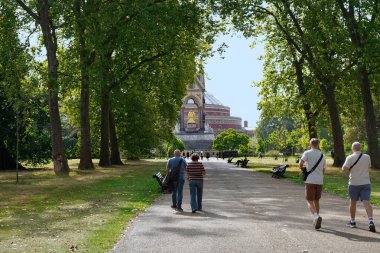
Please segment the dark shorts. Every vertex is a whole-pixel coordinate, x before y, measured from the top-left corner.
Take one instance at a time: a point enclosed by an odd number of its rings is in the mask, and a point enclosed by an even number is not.
[[[367,185],[349,185],[348,187],[349,195],[351,200],[357,201],[360,199],[361,201],[365,200],[369,201],[370,200],[371,188],[370,184],[365,184]]]
[[[311,184],[307,183],[305,185],[305,192],[306,200],[311,201],[315,200],[319,200],[321,198],[322,190],[322,185],[315,184]]]

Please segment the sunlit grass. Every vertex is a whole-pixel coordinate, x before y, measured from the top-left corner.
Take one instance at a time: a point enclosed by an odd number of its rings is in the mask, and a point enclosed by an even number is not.
[[[51,170],[33,170],[20,172],[20,183],[16,185],[14,172],[0,173],[0,246],[1,252],[71,252],[70,248],[74,247],[81,252],[106,252],[113,247],[129,220],[133,218],[152,203],[161,193],[157,183],[152,177],[153,173],[164,168],[165,164],[161,161],[145,161],[129,162],[123,166],[117,166],[110,168],[97,168],[93,171],[76,171],[78,160],[70,161],[72,171],[69,178],[57,178]]]
[[[285,163],[291,166],[286,169],[285,178],[295,183],[304,184],[300,176],[300,171],[296,162],[296,158],[294,157],[288,158],[287,163],[282,157],[277,160],[271,157],[267,157],[260,159],[256,157],[249,157],[248,167],[253,169],[255,171],[267,173],[271,173],[272,167],[274,167]],[[332,166],[333,160],[328,158],[326,173],[324,179],[324,191],[334,193],[340,196],[348,197],[347,187],[348,183],[348,174],[344,173],[338,168]],[[370,173],[372,194],[371,195],[371,201],[373,204],[380,205],[380,170],[371,170]]]

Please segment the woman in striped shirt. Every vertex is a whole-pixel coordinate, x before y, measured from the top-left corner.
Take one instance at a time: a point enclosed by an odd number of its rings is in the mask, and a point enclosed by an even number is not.
[[[187,163],[186,170],[187,177],[189,181],[191,204],[192,213],[195,213],[197,211],[202,211],[202,205],[203,183],[203,178],[206,173],[206,172],[202,163],[197,161],[200,159],[198,154],[194,153],[191,157],[191,162]]]

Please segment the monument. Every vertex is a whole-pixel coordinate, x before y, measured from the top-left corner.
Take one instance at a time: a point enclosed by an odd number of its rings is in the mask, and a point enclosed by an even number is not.
[[[215,137],[214,133],[210,127],[205,131],[205,114],[204,110],[205,106],[205,84],[203,75],[198,75],[194,83],[190,84],[188,87],[187,93],[183,100],[183,104],[180,115],[179,128],[177,125],[174,133],[177,137],[183,141],[185,145],[185,149],[189,151],[208,151],[212,150],[212,143]]]
[[[184,142],[186,151],[206,151],[204,152],[211,151],[213,154],[212,145],[216,135],[225,130],[232,128],[239,132],[244,132],[253,137],[253,132],[246,127],[248,123],[245,122],[245,127],[241,126],[243,120],[239,117],[230,116],[230,107],[225,106],[212,95],[206,91],[204,75],[198,75],[193,83],[188,86],[187,93],[183,99],[183,104],[181,109],[179,122],[176,126],[174,132],[175,135]]]

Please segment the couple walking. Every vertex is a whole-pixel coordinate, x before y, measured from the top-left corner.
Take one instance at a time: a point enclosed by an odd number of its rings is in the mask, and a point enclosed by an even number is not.
[[[362,201],[368,217],[368,224],[370,232],[376,232],[376,231],[373,219],[373,210],[370,203],[371,186],[370,184],[369,169],[371,166],[371,161],[369,156],[361,152],[361,144],[355,141],[352,145],[353,154],[347,157],[345,162],[342,167],[343,172],[349,173],[349,180],[348,191],[350,200],[349,209],[351,220],[345,225],[354,229],[356,226],[355,218],[357,201],[361,200]],[[321,197],[323,182],[323,178],[326,166],[326,161],[324,156],[319,149],[319,139],[313,138],[310,142],[311,149],[304,152],[299,165],[301,170],[306,170],[309,174],[306,179],[305,184],[305,193],[308,207],[313,216],[313,223],[316,229],[321,228],[322,218],[319,214],[320,208],[319,201]],[[306,168],[303,167],[307,164]]]
[[[191,156],[191,161],[187,163],[185,159],[181,158],[181,152],[178,150],[174,150],[174,157],[168,160],[167,165],[167,172],[169,176],[173,170],[179,170],[178,179],[173,181],[172,204],[172,208],[182,212],[183,187],[185,182],[185,174],[189,182],[190,194],[190,202],[192,213],[196,213],[196,211],[202,211],[203,180],[203,178],[206,173],[203,164],[197,160],[199,160],[199,155],[194,152]]]

